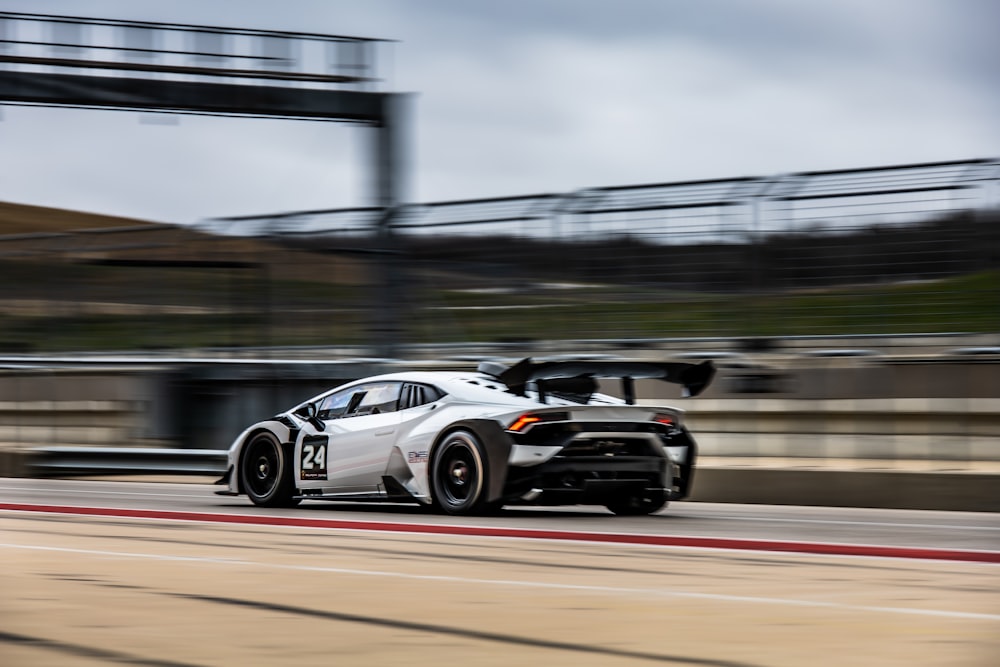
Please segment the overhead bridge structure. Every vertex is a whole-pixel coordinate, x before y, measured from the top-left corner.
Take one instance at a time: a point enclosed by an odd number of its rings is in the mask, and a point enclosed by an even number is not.
[[[386,40],[332,35],[4,12],[0,12],[0,104],[45,106],[360,123],[375,129],[374,154],[375,206],[383,211],[370,230],[384,252],[383,289],[389,290],[393,282],[391,216],[400,203],[401,148],[409,95],[379,91],[378,52]],[[372,325],[374,339],[380,341],[385,356],[390,356],[396,329],[390,309],[381,309]]]

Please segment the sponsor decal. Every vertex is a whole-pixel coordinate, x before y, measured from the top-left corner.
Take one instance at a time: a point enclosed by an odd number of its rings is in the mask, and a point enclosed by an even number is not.
[[[421,451],[410,451],[408,454],[408,462],[411,464],[424,463],[428,462],[428,451],[425,450]]]

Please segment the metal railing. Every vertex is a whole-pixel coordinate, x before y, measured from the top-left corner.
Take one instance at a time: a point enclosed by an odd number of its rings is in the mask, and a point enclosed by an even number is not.
[[[406,309],[411,327],[403,333],[403,341],[443,339],[653,338],[684,336],[768,336],[1000,331],[1000,160],[986,159],[691,182],[593,188],[569,193],[430,203],[408,207],[393,219],[400,264],[408,276],[393,305]],[[200,227],[215,233],[297,240],[298,247],[335,253],[379,251],[378,239],[364,233],[379,214],[370,208],[207,220]]]
[[[466,343],[516,344],[546,341],[550,353],[580,351],[580,341],[621,341],[705,338],[783,340],[813,336],[909,336],[915,334],[1000,333],[1000,160],[967,161],[708,181],[594,188],[572,192],[403,206],[391,216],[391,239],[375,231],[385,214],[374,208],[304,211],[203,221],[194,228],[156,226],[58,234],[10,234],[0,237],[0,351],[213,348],[350,348],[351,354],[372,355],[373,324],[392,327],[398,350],[413,350],[422,345]],[[399,313],[388,321],[376,316],[387,310]],[[386,290],[385,271],[395,274]]]
[[[227,451],[212,450],[109,447],[68,447],[52,446],[33,449],[28,456],[25,473],[37,477],[97,476],[110,475],[224,475],[227,467]]]

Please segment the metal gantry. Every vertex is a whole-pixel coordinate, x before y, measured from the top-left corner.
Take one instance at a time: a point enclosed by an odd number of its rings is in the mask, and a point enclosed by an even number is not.
[[[377,47],[386,40],[334,35],[6,12],[0,12],[0,104],[152,111],[166,113],[241,116],[363,123],[377,130],[372,145],[375,190],[372,203],[383,212],[376,218],[373,236],[383,248],[383,282],[377,299],[392,299],[394,281],[392,220],[401,202],[401,153],[409,105],[406,94],[378,92]],[[398,336],[391,312],[376,312],[371,331],[383,356],[391,356]]]

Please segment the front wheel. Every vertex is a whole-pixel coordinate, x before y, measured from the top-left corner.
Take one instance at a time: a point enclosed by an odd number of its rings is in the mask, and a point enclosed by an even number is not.
[[[468,431],[460,430],[448,434],[435,451],[431,468],[433,496],[434,502],[439,509],[448,514],[457,515],[483,513],[494,508],[494,504],[486,502],[487,465],[483,448],[477,437]]]
[[[255,505],[270,507],[292,506],[297,505],[299,501],[293,498],[293,486],[290,462],[285,450],[274,435],[268,432],[262,432],[254,436],[247,445],[242,457],[240,470],[242,486],[250,499]]]
[[[612,512],[617,515],[635,516],[652,514],[664,507],[667,503],[667,498],[666,493],[662,493],[641,494],[629,495],[607,504],[606,507]]]

